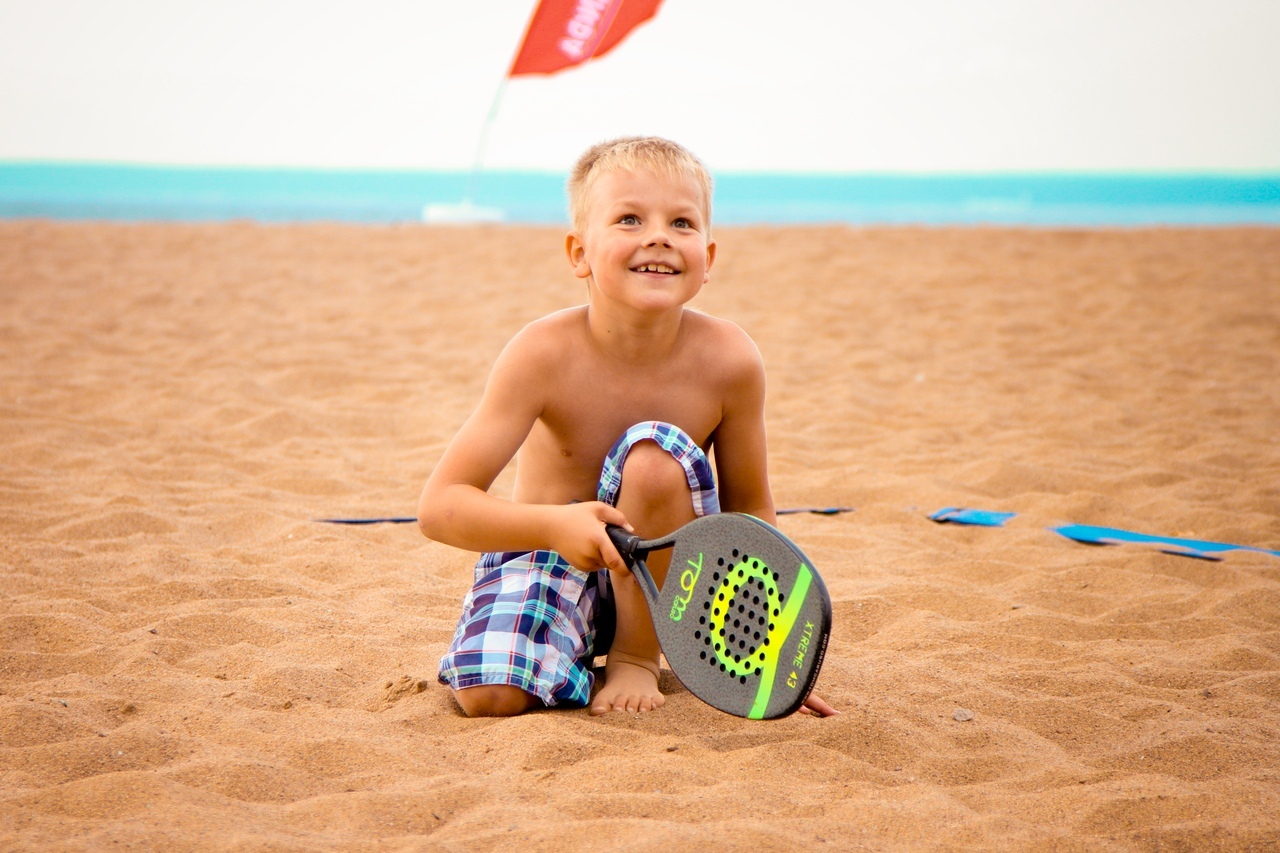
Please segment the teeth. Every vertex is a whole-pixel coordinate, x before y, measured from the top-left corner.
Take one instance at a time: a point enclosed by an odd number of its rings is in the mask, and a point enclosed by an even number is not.
[[[646,264],[637,268],[638,271],[663,273],[670,274],[675,273],[675,269],[664,264]]]

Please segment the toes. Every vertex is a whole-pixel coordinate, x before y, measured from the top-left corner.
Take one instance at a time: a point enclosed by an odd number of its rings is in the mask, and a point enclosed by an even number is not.
[[[642,699],[633,696],[629,697],[621,697],[610,700],[603,700],[597,699],[589,708],[590,715],[595,716],[606,714],[612,712],[623,712],[634,713],[640,711],[645,711],[653,709],[654,705],[646,699]]]

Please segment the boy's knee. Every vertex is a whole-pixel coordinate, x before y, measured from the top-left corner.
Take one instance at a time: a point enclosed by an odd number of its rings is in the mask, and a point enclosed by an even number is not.
[[[468,717],[504,717],[518,715],[542,704],[536,697],[516,687],[507,685],[479,685],[474,687],[462,688],[454,691],[454,697]]]
[[[636,443],[629,451],[623,465],[622,488],[641,500],[664,501],[676,495],[689,493],[688,476],[682,464],[655,442],[647,440]]]

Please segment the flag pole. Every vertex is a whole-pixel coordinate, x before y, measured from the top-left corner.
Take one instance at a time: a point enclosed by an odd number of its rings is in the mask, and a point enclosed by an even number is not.
[[[490,133],[495,122],[508,81],[538,9],[536,4],[510,67],[499,82],[482,126],[471,168],[468,174],[461,203],[456,205],[444,204],[426,204],[421,214],[424,221],[434,223],[445,223],[490,222],[501,221],[505,216],[500,208],[486,208],[475,204],[479,176],[482,170]]]
[[[463,200],[464,207],[474,203],[479,175],[482,170],[490,132],[495,122],[509,77],[505,74],[498,86],[483,124],[479,138],[474,159],[468,178]]]
[[[487,115],[482,126],[472,164],[466,180],[462,199],[458,204],[440,203],[427,203],[422,210],[422,221],[437,224],[461,224],[485,222],[500,222],[506,217],[500,208],[481,206],[475,203],[479,177],[482,169],[491,129],[495,122],[506,86],[508,77],[504,75],[495,92]]]
[[[507,84],[512,75],[517,61],[537,15],[540,2],[534,7],[512,59],[512,63],[501,79],[491,102],[489,110],[482,126],[471,170],[469,174],[464,194],[463,203],[464,208],[470,208],[475,198],[479,175],[483,167],[483,160],[487,150],[489,136],[496,119]]]

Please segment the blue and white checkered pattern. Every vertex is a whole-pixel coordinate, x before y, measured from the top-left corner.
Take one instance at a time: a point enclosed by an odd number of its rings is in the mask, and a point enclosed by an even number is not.
[[[683,465],[692,495],[693,507],[697,517],[718,513],[720,509],[710,464],[702,450],[689,436],[677,427],[663,422],[651,421],[634,425],[617,441],[607,456],[602,470],[596,499],[615,506],[622,483],[622,467],[630,450],[638,441],[653,440]]]
[[[538,697],[545,705],[586,705],[594,682],[590,666],[594,655],[606,653],[611,636],[613,604],[607,571],[584,573],[570,566],[560,555],[550,551],[485,553],[476,564],[475,583],[463,601],[463,611],[450,647],[440,663],[439,680],[455,690],[485,684],[512,685]],[[631,427],[607,454],[597,493],[600,500],[615,505],[627,453],[638,441],[653,440],[669,452],[686,470],[697,516],[719,512],[711,466],[701,448],[681,429],[661,422],[647,422]]]

